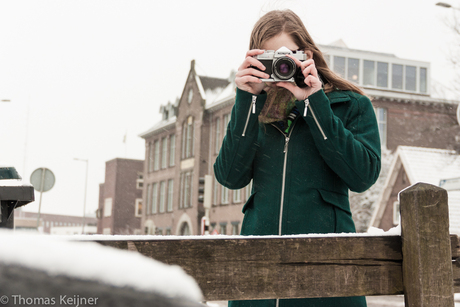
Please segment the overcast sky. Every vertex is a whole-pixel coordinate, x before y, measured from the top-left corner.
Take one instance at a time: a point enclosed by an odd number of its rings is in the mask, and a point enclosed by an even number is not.
[[[0,99],[8,99],[12,102],[0,102],[0,149],[0,165],[14,165],[27,183],[32,172],[39,167],[48,167],[56,175],[56,184],[50,191],[43,194],[42,213],[81,215],[83,211],[85,174],[85,163],[73,160],[77,158],[89,160],[87,211],[93,212],[98,206],[98,185],[104,181],[105,162],[117,157],[144,159],[144,141],[138,136],[160,120],[159,107],[181,95],[191,60],[195,58],[198,72],[205,75],[225,78],[241,64],[248,47],[249,35],[256,20],[268,10],[290,8],[298,14],[317,43],[326,44],[342,38],[350,48],[390,53],[402,58],[431,62],[432,83],[449,87],[454,74],[448,62],[448,53],[455,39],[443,20],[452,17],[454,10],[434,6],[437,1],[397,0],[339,0],[269,1],[255,0],[207,1],[203,0],[185,1],[121,1],[77,0],[41,1],[1,0],[0,5]],[[38,211],[37,201],[25,207],[26,211]],[[460,6],[460,1],[449,1],[453,6]],[[122,143],[126,133],[127,141]]]

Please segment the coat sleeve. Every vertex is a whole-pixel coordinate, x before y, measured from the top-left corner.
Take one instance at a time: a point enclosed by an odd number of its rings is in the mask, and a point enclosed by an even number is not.
[[[264,92],[257,96],[237,88],[235,103],[232,109],[231,118],[218,156],[214,165],[214,173],[219,183],[228,188],[233,189],[239,189],[244,187],[251,182],[253,174],[253,162],[257,149],[257,140],[259,127],[258,116],[262,109],[266,99],[266,93]]]
[[[380,155],[380,140],[377,122],[373,108],[369,98],[355,93],[351,94],[350,108],[345,124],[334,114],[329,100],[324,91],[321,90],[309,96],[309,103],[307,114],[304,118],[311,130],[315,144],[326,163],[346,184],[350,190],[357,192],[363,192],[372,186],[378,178],[381,166]],[[296,104],[302,114],[305,114],[305,103],[297,100]]]

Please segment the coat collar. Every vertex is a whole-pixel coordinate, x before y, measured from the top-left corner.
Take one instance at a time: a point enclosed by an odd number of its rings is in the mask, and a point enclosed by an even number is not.
[[[350,101],[351,100],[349,91],[345,91],[337,90],[326,94],[329,99],[331,104],[337,103]]]

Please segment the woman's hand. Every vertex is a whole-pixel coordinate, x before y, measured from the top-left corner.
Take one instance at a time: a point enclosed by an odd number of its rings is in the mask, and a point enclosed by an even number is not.
[[[297,100],[304,100],[308,97],[322,88],[322,83],[318,77],[318,73],[313,59],[309,59],[305,61],[301,62],[293,56],[287,55],[292,58],[301,69],[303,74],[305,78],[304,81],[307,87],[301,88],[295,85],[295,83],[285,82],[276,82],[277,86],[285,88],[289,90],[295,96]]]
[[[266,86],[264,82],[259,79],[264,78],[265,79],[271,77],[264,72],[263,72],[266,68],[260,61],[252,56],[263,54],[265,50],[254,49],[250,50],[246,53],[246,58],[239,68],[235,78],[235,82],[238,88],[253,94],[256,95],[260,94],[265,87]],[[260,71],[256,69],[251,67],[252,66],[256,67],[262,70]]]

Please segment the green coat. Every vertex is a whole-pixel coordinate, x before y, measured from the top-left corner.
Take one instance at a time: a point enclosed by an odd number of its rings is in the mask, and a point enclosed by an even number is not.
[[[380,170],[380,141],[377,122],[371,102],[367,97],[348,91],[336,91],[326,94],[321,90],[308,97],[309,104],[306,111],[306,101],[296,101],[296,105],[300,112],[286,135],[274,125],[258,123],[258,118],[266,99],[266,93],[256,95],[237,89],[236,100],[221,149],[214,166],[216,179],[224,186],[230,189],[241,189],[253,181],[253,192],[243,208],[244,218],[241,231],[242,235],[275,235],[355,232],[348,197],[348,190],[362,192],[366,190],[377,180]],[[280,300],[280,306],[328,306],[341,307],[366,306],[364,297],[352,298]],[[260,301],[232,302],[234,306],[274,306],[275,300]]]

